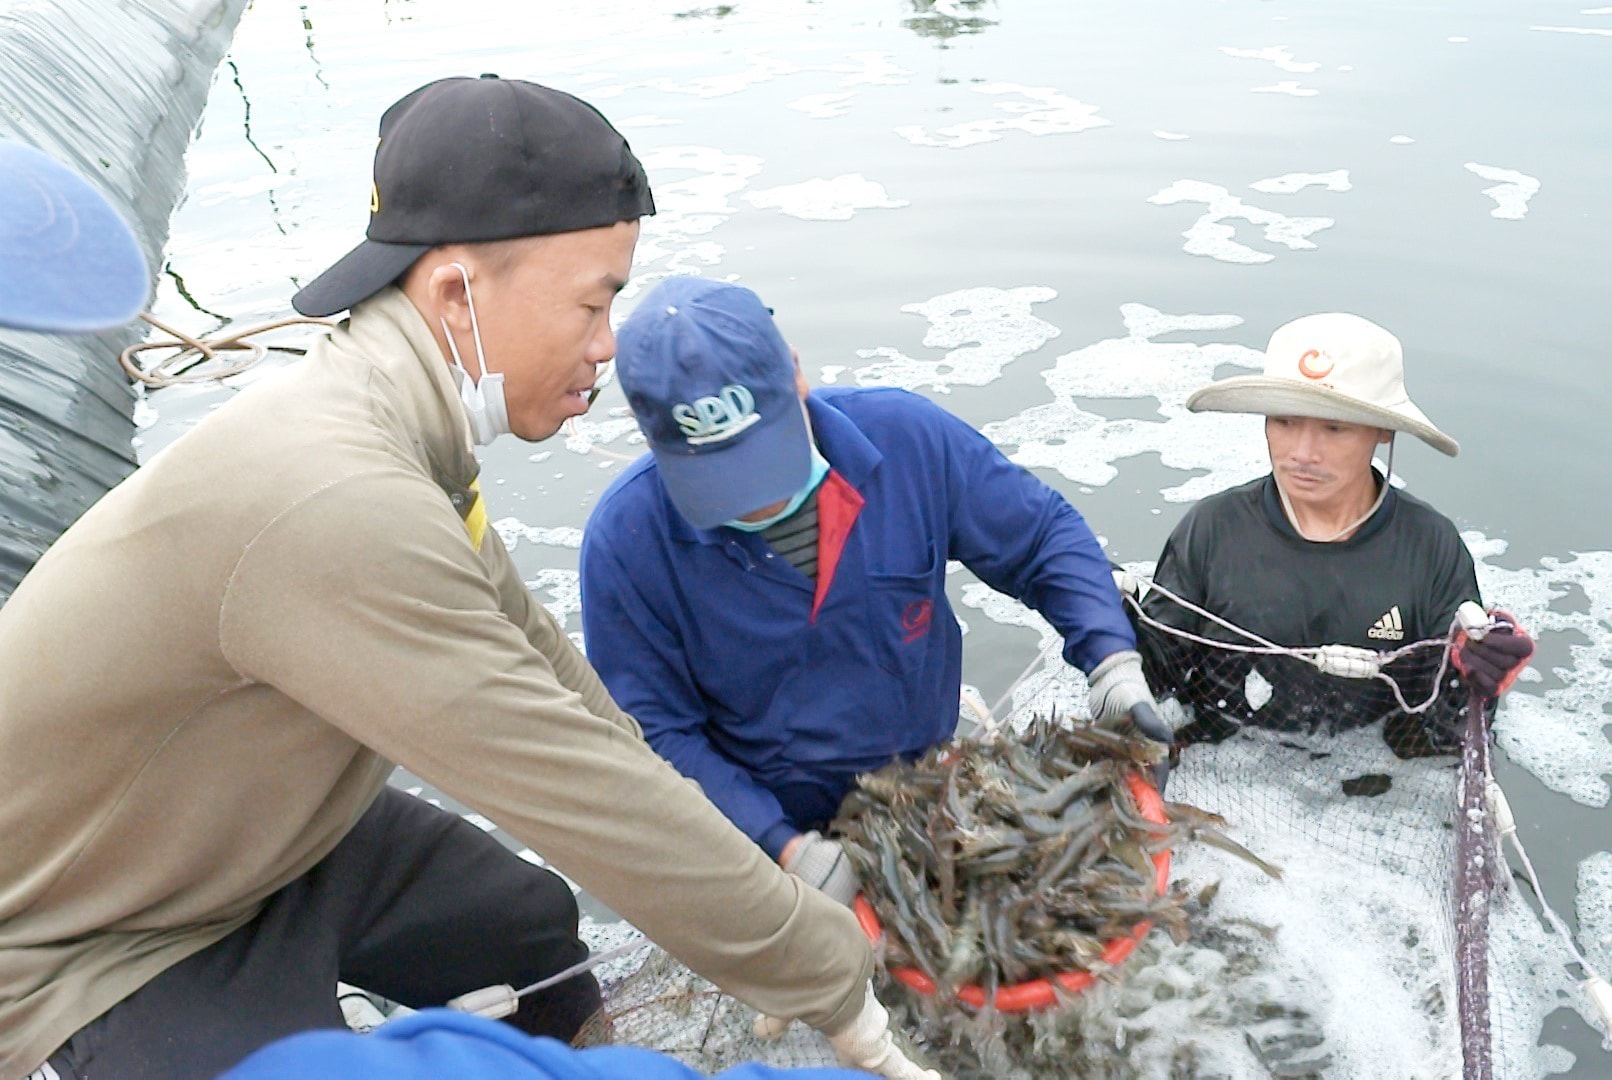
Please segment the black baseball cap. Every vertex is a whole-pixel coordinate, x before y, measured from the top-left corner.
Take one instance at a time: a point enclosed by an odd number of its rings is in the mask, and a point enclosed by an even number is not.
[[[625,140],[593,106],[570,94],[530,82],[485,75],[438,80],[419,88],[392,105],[381,117],[366,240],[293,296],[292,306],[303,315],[325,317],[347,310],[397,280],[423,253],[443,244],[491,241],[591,229],[656,213],[645,171]]]

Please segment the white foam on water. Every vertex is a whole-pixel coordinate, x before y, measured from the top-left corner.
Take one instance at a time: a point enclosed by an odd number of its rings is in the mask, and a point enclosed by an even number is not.
[[[159,418],[159,413],[142,387],[137,391],[133,409],[132,420],[137,430],[145,430],[156,424]]]
[[[1292,173],[1256,181],[1249,185],[1253,190],[1275,194],[1292,194],[1312,185],[1322,186],[1331,191],[1344,192],[1352,189],[1348,169],[1340,169],[1325,173]]]
[[[1579,552],[1566,559],[1546,555],[1537,566],[1511,570],[1492,561],[1505,552],[1505,542],[1469,532],[1462,534],[1477,563],[1478,580],[1486,603],[1509,611],[1543,645],[1551,645],[1547,635],[1566,631],[1572,667],[1554,666],[1549,673],[1558,685],[1541,690],[1515,685],[1500,706],[1495,726],[1496,739],[1510,758],[1550,788],[1588,806],[1605,807],[1612,797],[1607,778],[1612,772],[1612,743],[1605,729],[1612,720],[1612,551]],[[1575,600],[1565,608],[1557,602],[1570,596]]]
[[[881,184],[868,179],[858,172],[831,178],[815,178],[801,183],[746,193],[745,200],[757,208],[776,209],[785,214],[806,220],[849,220],[857,211],[869,209],[898,208],[910,205],[908,200],[892,199]]]
[[[1585,858],[1578,867],[1576,910],[1579,943],[1585,957],[1604,977],[1612,978],[1612,853],[1600,852]]]
[[[1465,167],[1483,179],[1497,182],[1495,187],[1484,189],[1483,193],[1494,199],[1497,205],[1490,215],[1502,219],[1520,220],[1526,215],[1528,202],[1540,189],[1540,180],[1515,170],[1469,162]]]
[[[1393,144],[1400,145],[1406,145],[1414,143],[1415,139],[1406,135],[1399,134],[1390,137],[1388,141]]]
[[[1603,8],[1582,9],[1579,14],[1590,15],[1612,15],[1612,7],[1601,7]]]
[[[849,54],[849,59],[855,63],[830,65],[822,70],[844,74],[837,84],[842,88],[864,85],[904,85],[910,82],[914,72],[897,64],[890,53],[872,51]]]
[[[1236,229],[1225,221],[1241,219],[1262,227],[1265,239],[1293,250],[1315,249],[1316,245],[1307,238],[1334,225],[1334,219],[1325,217],[1294,217],[1248,205],[1223,187],[1198,180],[1181,179],[1147,199],[1149,203],[1165,206],[1186,202],[1204,203],[1207,209],[1183,235],[1187,239],[1183,249],[1190,254],[1206,256],[1224,262],[1243,264],[1266,263],[1276,258],[1273,254],[1256,250],[1234,240]]]
[[[844,365],[826,365],[821,368],[820,377],[820,381],[826,385],[832,385],[836,383],[840,374],[848,370],[848,367]]]
[[[542,545],[573,549],[579,549],[582,538],[582,529],[570,526],[550,527],[530,526],[512,516],[501,518],[491,524],[508,551],[514,551],[521,541]]]
[[[1173,132],[1162,130],[1154,130],[1153,135],[1161,140],[1172,141],[1179,141],[1188,139],[1191,137],[1186,134]]]
[[[1321,66],[1320,61],[1296,61],[1289,47],[1277,45],[1259,49],[1243,49],[1228,47],[1221,47],[1221,52],[1231,57],[1267,61],[1286,72],[1304,74],[1318,70]]]
[[[1191,846],[1183,851],[1171,876],[1201,886],[1217,880],[1222,884],[1211,908],[1210,921],[1245,920],[1275,931],[1263,958],[1264,976],[1279,992],[1276,997],[1309,1012],[1327,1041],[1307,1056],[1331,1055],[1332,1064],[1326,1075],[1341,1077],[1459,1077],[1459,1030],[1452,1020],[1455,986],[1453,960],[1424,941],[1427,929],[1441,918],[1440,905],[1421,882],[1395,874],[1362,874],[1358,866],[1273,823],[1261,829],[1239,820],[1227,832],[1285,872],[1278,882],[1228,855]],[[1244,1059],[1243,1076],[1269,1075],[1242,1043],[1241,1031],[1231,1030],[1218,1048],[1220,1058],[1233,1068]],[[1184,779],[1191,767],[1186,763],[1178,773]]]
[[[634,129],[678,125],[684,123],[683,119],[662,117],[651,114],[637,114],[623,119],[614,124],[618,129],[623,128]]]
[[[1192,391],[1209,382],[1222,365],[1254,369],[1262,367],[1262,353],[1231,343],[1160,342],[1153,339],[1172,333],[1223,330],[1242,324],[1235,315],[1170,315],[1139,303],[1120,307],[1127,335],[1096,342],[1061,356],[1043,376],[1054,398],[1010,418],[985,424],[980,430],[998,446],[1016,448],[1009,457],[1023,466],[1053,468],[1070,481],[1095,487],[1104,485],[1116,477],[1118,460],[1155,451],[1167,467],[1203,472],[1161,492],[1169,502],[1191,501],[1258,476],[1269,468],[1257,418],[1221,413],[1188,414],[1184,403]],[[1158,422],[1129,417],[1112,421],[1081,406],[1084,400],[1155,398],[1159,403]]]
[[[1578,35],[1601,36],[1612,37],[1612,29],[1598,28],[1567,27],[1549,26],[1531,26],[1530,31],[1561,33]]]
[[[748,50],[743,54],[746,65],[742,70],[703,75],[684,80],[667,77],[659,77],[631,85],[635,87],[647,87],[668,93],[688,95],[706,99],[736,94],[803,70],[799,65],[753,50]],[[722,64],[727,54],[712,52],[699,55],[689,65],[694,70],[707,71]]]
[[[193,190],[187,198],[202,206],[212,206],[233,201],[243,200],[253,196],[277,191],[287,178],[280,173],[271,172],[203,185]]]
[[[1275,93],[1298,97],[1311,97],[1316,96],[1321,92],[1317,89],[1303,86],[1298,82],[1293,80],[1284,80],[1271,85],[1251,88],[1251,92],[1258,93]]]
[[[953,385],[982,386],[999,379],[1005,366],[1022,355],[1035,351],[1059,334],[1058,328],[1032,314],[1032,305],[1052,300],[1057,292],[1046,286],[1022,286],[1011,289],[977,287],[946,293],[923,302],[903,306],[901,311],[923,315],[931,324],[922,341],[924,347],[949,349],[941,360],[912,359],[891,346],[857,350],[860,357],[878,362],[854,370],[858,384],[865,386],[891,386],[913,390],[927,388],[946,393]]]
[[[1097,116],[1098,106],[1088,105],[1067,96],[1052,87],[1032,87],[1009,83],[990,83],[969,87],[976,93],[1006,97],[995,105],[998,110],[1012,114],[1011,118],[993,117],[966,121],[938,129],[932,133],[920,124],[897,127],[895,132],[916,145],[955,149],[999,140],[1007,131],[1018,131],[1035,136],[1076,133],[1112,124],[1110,120]]]
[[[1451,36],[1446,39],[1449,43],[1464,44],[1470,42],[1471,38],[1464,36]]]
[[[581,612],[579,572],[575,570],[543,569],[538,572],[537,576],[524,582],[527,589],[534,594],[544,589],[551,598],[542,605],[553,615],[561,629],[566,627],[569,615]],[[579,635],[572,640],[579,640]]]
[[[788,107],[801,112],[814,119],[830,119],[845,115],[857,95],[850,92],[830,92],[808,95],[789,103]]]
[[[732,154],[710,147],[686,145],[653,148],[639,154],[654,188],[658,213],[642,220],[640,238],[634,258],[635,276],[622,295],[632,297],[657,280],[680,273],[697,273],[720,262],[726,250],[718,244],[700,240],[739,211],[731,201],[762,169],[761,157]]]
[[[594,419],[588,413],[571,419],[564,429],[566,437],[564,445],[567,450],[579,454],[589,454],[595,445],[611,443],[638,430],[637,421],[630,416]]]

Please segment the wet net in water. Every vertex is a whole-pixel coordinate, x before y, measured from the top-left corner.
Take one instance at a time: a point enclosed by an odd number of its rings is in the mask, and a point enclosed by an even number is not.
[[[883,949],[878,991],[919,1057],[951,1075],[1041,1077],[1338,1077],[1368,1075],[1433,1077],[1532,1077],[1545,1073],[1533,1047],[1544,1014],[1557,1005],[1539,990],[1562,983],[1543,969],[1562,965],[1512,885],[1473,788],[1463,790],[1461,748],[1467,693],[1448,665],[1445,641],[1421,642],[1395,652],[1376,677],[1346,678],[1287,651],[1247,652],[1192,638],[1138,612],[1138,635],[1147,675],[1180,739],[1168,797],[1222,816],[1235,838],[1287,871],[1280,882],[1219,851],[1190,846],[1175,857],[1171,895],[1191,914],[1185,942],[1154,931],[1127,960],[1081,993],[1061,994],[1055,1008],[1017,1014],[970,1006],[948,995],[918,994],[888,977]],[[794,1067],[833,1063],[827,1040],[798,1023],[778,1042],[762,1042],[751,1032],[755,1014],[652,947],[601,970],[607,1010],[583,1038],[652,1047],[709,1072],[747,1061]],[[1086,695],[1079,673],[1048,667],[1014,699],[1021,737],[1033,716],[1079,711]],[[1484,762],[1478,754],[1466,766],[1481,785]],[[620,941],[604,926],[596,948]]]

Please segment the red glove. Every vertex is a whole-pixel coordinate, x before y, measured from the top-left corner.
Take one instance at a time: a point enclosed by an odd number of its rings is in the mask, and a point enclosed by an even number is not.
[[[1510,687],[1534,652],[1534,642],[1509,613],[1496,609],[1489,613],[1498,624],[1490,628],[1481,640],[1472,638],[1463,630],[1459,632],[1452,655],[1453,664],[1462,673],[1468,686],[1485,699],[1495,699]]]

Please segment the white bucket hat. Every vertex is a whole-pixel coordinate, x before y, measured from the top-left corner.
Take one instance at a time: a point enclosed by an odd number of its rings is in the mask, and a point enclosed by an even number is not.
[[[1326,313],[1301,317],[1275,330],[1266,349],[1264,373],[1221,380],[1195,391],[1187,400],[1189,410],[1304,417],[1346,422],[1413,434],[1446,455],[1454,456],[1460,451],[1457,441],[1440,431],[1409,398],[1404,386],[1402,348],[1397,338],[1372,322],[1350,313]]]

